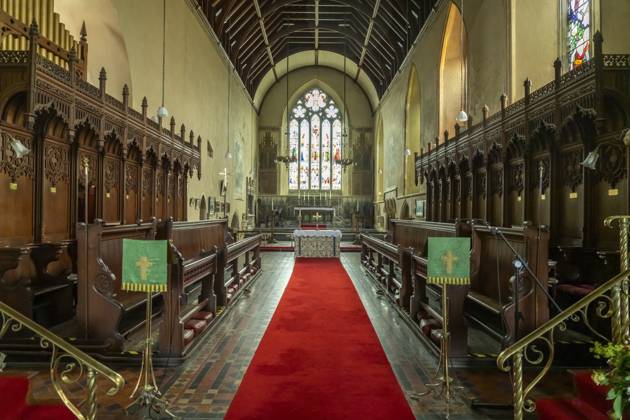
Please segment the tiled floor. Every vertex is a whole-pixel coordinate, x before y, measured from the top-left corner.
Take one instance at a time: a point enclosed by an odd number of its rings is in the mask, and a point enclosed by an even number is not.
[[[263,253],[263,273],[253,286],[250,294],[243,296],[201,344],[195,354],[177,368],[155,369],[159,386],[174,413],[185,419],[218,419],[223,418],[271,318],[287,284],[293,267],[293,253]],[[436,367],[436,360],[423,346],[385,299],[380,299],[376,293],[374,286],[362,271],[358,253],[343,253],[341,259],[352,279],[378,335],[402,388],[409,397],[412,393],[425,391],[424,383],[429,382]],[[495,371],[456,372],[473,397],[495,397],[500,393],[504,400],[510,398],[509,378]],[[127,381],[125,391],[113,398],[99,396],[103,418],[122,418],[123,408],[130,403],[128,397],[137,378],[137,369],[126,368],[121,371]],[[445,418],[446,406],[440,397],[428,396],[417,400],[408,398],[411,407],[418,419],[432,419]],[[50,399],[55,396],[44,369],[40,371],[31,370],[27,372],[34,379],[33,396],[37,399]],[[467,403],[460,403],[450,405],[450,418],[461,419],[489,418],[472,410]],[[107,385],[99,380],[99,388],[103,391]],[[492,418],[507,418],[504,411],[502,415]]]

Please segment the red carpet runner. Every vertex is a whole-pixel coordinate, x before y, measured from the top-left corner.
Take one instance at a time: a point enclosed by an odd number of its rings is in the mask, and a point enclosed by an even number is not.
[[[267,330],[258,348],[227,414],[226,419],[290,419],[294,420],[367,419],[401,420],[414,418],[364,308],[350,279],[338,259],[298,259],[289,283]]]

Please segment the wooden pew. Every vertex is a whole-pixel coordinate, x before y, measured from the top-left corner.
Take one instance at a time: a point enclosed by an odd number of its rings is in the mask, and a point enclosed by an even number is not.
[[[69,253],[69,248],[73,245],[72,241],[19,244],[0,247],[0,300],[10,305],[25,315],[44,326],[49,327],[65,322],[74,316],[75,284],[68,277],[72,269],[72,263]]]
[[[412,291],[412,287],[410,279],[411,250],[394,245],[383,240],[361,234],[361,241],[362,246],[361,255],[361,261],[368,271],[381,285],[386,290],[390,297],[400,305],[403,310],[409,312],[409,303]]]
[[[228,304],[237,297],[239,293],[259,272],[262,266],[261,264],[260,247],[262,240],[262,235],[259,234],[254,236],[238,241],[227,246],[227,255],[225,268],[224,272],[229,273],[224,278],[224,285],[222,294],[226,299],[223,305]],[[242,257],[242,262],[239,266],[239,264]]]
[[[165,311],[164,319],[160,327],[159,350],[162,356],[184,356],[196,339],[202,336],[211,322],[216,316],[216,297],[214,293],[214,282],[217,271],[219,250],[223,250],[225,246],[224,241],[227,225],[225,220],[190,222],[173,222],[172,218],[157,224],[156,239],[169,240],[169,268],[168,289],[165,295]]]
[[[518,293],[519,301],[519,310],[522,315],[517,332],[515,332],[515,309],[511,279],[514,274],[513,262],[514,257],[507,245],[488,228],[484,226],[463,225],[462,229],[465,234],[471,234],[472,241],[471,268],[472,272],[470,289],[465,306],[466,315],[470,323],[506,344],[532,331],[538,326],[547,321],[549,317],[549,303],[544,291],[535,285],[533,279],[528,275],[522,276]],[[549,232],[545,227],[538,229],[526,222],[522,227],[500,228],[506,238],[515,249],[525,260],[541,282],[542,287],[548,290],[548,274]]]
[[[427,337],[437,350],[440,346],[443,323],[441,297],[443,285],[427,284],[427,258],[413,254],[411,258],[411,273],[413,288],[413,293],[410,304],[410,315],[413,321],[419,325],[423,335]],[[470,286],[448,285],[448,313],[450,338],[450,354],[454,357],[466,357],[468,353],[468,339],[469,333],[465,315],[464,303],[469,293]]]
[[[122,258],[122,239],[135,239],[150,240],[155,238],[156,222],[133,225],[123,225],[107,226],[99,220],[93,224],[78,223],[77,230],[78,301],[77,306],[77,321],[85,338],[99,340],[109,343],[109,349],[113,351],[122,351],[125,337],[145,324],[146,294],[141,292],[127,292],[121,290]],[[154,316],[160,313],[162,295],[157,293],[154,296]]]
[[[514,308],[510,278],[514,272],[512,265],[513,257],[506,244],[496,237],[488,228],[461,223],[447,223],[392,220],[389,235],[399,248],[413,247],[410,280],[412,292],[408,311],[412,320],[419,325],[424,335],[430,338],[434,346],[439,346],[442,325],[441,286],[426,284],[427,273],[426,246],[429,237],[446,236],[471,237],[471,286],[449,286],[449,326],[451,333],[451,353],[454,357],[465,356],[468,352],[468,326],[470,325],[480,329],[505,344],[515,337]],[[538,230],[527,224],[521,228],[502,228],[505,236],[530,265],[545,287],[547,287],[547,275],[548,233],[546,229]],[[519,308],[524,320],[520,322],[518,335],[522,336],[548,319],[548,302],[542,290],[533,288],[533,280],[525,275],[519,293]],[[371,256],[363,259],[369,270],[378,272],[383,271]],[[499,279],[497,283],[497,262],[499,269]],[[392,244],[390,254],[396,248]]]

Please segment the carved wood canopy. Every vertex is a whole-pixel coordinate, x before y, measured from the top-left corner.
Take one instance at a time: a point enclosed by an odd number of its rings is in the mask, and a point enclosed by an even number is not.
[[[262,78],[276,63],[289,55],[302,51],[315,50],[331,51],[346,56],[358,65],[357,79],[360,72],[365,72],[372,81],[379,95],[383,94],[402,63],[413,42],[436,4],[437,0],[197,0],[198,5],[221,42],[249,92],[253,96]]]

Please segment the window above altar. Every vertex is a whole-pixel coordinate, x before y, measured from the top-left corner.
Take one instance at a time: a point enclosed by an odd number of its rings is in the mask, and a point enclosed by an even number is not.
[[[288,183],[290,191],[303,190],[331,191],[341,190],[342,182],[342,166],[339,162],[342,158],[342,131],[341,112],[333,99],[319,88],[312,88],[297,100],[289,115],[289,149],[291,157],[295,157],[294,161],[288,165]]]

